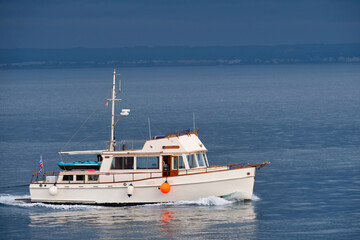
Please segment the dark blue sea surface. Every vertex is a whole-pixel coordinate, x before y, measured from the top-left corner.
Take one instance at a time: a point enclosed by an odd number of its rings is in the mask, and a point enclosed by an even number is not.
[[[38,170],[40,154],[43,154],[45,171],[58,171],[59,150],[72,150],[103,149],[109,139],[110,107],[105,106],[106,99],[111,97],[112,69],[72,69],[0,70],[0,162],[0,239],[228,239],[360,239],[360,64],[316,64],[312,65],[277,65],[186,67],[120,68],[122,83],[121,103],[116,112],[120,112],[122,108],[131,108],[130,116],[121,120],[117,126],[116,139],[143,140],[149,138],[148,121],[150,117],[152,136],[185,129],[193,128],[193,112],[196,117],[196,128],[200,129],[199,136],[209,151],[208,156],[211,165],[248,162],[255,163],[267,160],[272,163],[258,171],[256,180],[253,201],[247,202],[223,199],[212,196],[194,201],[118,208],[90,206],[29,204],[16,202],[14,198],[29,197],[28,185],[32,174]]]

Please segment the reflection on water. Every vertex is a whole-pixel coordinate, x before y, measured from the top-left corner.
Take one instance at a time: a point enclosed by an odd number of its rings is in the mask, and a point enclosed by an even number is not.
[[[171,223],[170,220],[174,217],[171,211],[170,211],[166,209],[164,210],[162,210],[162,217],[161,222],[165,225],[170,225],[167,223]]]
[[[239,202],[228,205],[216,206],[176,205],[151,205],[131,207],[114,207],[92,208],[85,210],[78,210],[54,211],[42,213],[35,211],[29,213],[30,221],[29,228],[51,228],[62,229],[73,234],[81,230],[83,237],[98,238],[132,238],[141,236],[148,238],[205,238],[210,238],[216,235],[219,237],[224,234],[239,238],[249,238],[254,237],[256,226],[256,215],[255,215],[252,202]]]

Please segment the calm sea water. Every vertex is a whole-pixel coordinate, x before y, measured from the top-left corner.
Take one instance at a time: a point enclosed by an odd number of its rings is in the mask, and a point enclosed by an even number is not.
[[[131,116],[118,123],[117,139],[145,140],[149,135],[147,122],[150,117],[152,136],[193,127],[193,112],[196,116],[196,127],[200,129],[199,136],[209,150],[208,157],[212,165],[247,162],[254,163],[269,160],[271,164],[258,171],[253,202],[244,202],[210,196],[196,201],[117,208],[106,207],[32,204],[17,203],[14,198],[29,196],[28,187],[19,185],[29,184],[32,173],[37,172],[40,153],[44,158],[45,171],[57,171],[56,163],[60,160],[58,153],[66,144],[65,150],[79,150],[104,148],[109,137],[110,109],[104,105],[111,92],[112,69],[74,69],[8,70],[0,71],[0,157],[2,165],[0,169],[0,235],[2,239],[139,239],[360,239],[360,64],[335,65],[299,65],[151,68],[128,68],[118,69],[122,75],[122,101],[117,112],[122,108],[131,108]],[[92,116],[69,144],[68,141],[90,114]]]

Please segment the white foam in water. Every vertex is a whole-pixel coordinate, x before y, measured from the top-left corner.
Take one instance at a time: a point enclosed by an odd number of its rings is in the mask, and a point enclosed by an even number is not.
[[[21,201],[17,201],[14,199],[19,199],[30,198],[30,196],[28,195],[17,196],[13,195],[5,194],[1,194],[0,197],[0,204],[15,206],[24,207],[41,207],[54,209],[63,210],[80,210],[84,209],[84,210],[88,209],[105,208],[101,206],[77,205],[67,205],[63,204],[59,205],[50,204],[38,203],[30,203]]]
[[[208,206],[220,206],[229,205],[233,203],[232,201],[229,201],[223,198],[212,196],[208,196],[210,197],[202,198],[201,198],[197,200],[190,201],[187,200],[174,202],[164,203],[146,204],[142,206],[176,206],[189,205]]]
[[[102,206],[78,205],[68,205],[64,204],[58,205],[53,204],[35,203],[31,203],[14,200],[19,199],[30,198],[30,195],[18,195],[0,194],[0,204],[16,206],[23,207],[41,207],[54,209],[65,210],[74,210],[106,208]],[[167,205],[176,206],[187,205],[210,206],[223,206],[232,204],[236,202],[243,201],[244,199],[241,193],[233,193],[223,198],[219,197],[211,196],[191,201],[181,201],[169,203],[147,204],[144,206],[156,206]],[[252,201],[260,201],[261,199],[253,193]]]
[[[235,192],[226,196],[224,196],[225,199],[230,201],[235,202],[244,201],[246,198],[247,197],[243,194],[239,192]],[[254,194],[253,193],[251,201],[252,200],[253,201],[257,201],[262,200],[259,197]]]
[[[11,205],[18,205],[22,204],[21,202],[14,200],[17,199],[21,199],[30,198],[30,196],[28,195],[17,196],[6,194],[1,194],[0,197],[0,204]]]
[[[253,201],[260,201],[261,199],[261,198],[257,196],[254,194],[253,193],[252,200]]]
[[[223,206],[232,204],[236,202],[244,201],[244,196],[240,193],[236,192],[222,198],[220,197],[210,196],[205,198],[201,198],[197,200],[191,201],[181,201],[169,203],[148,204],[145,206],[157,206],[166,205],[175,206],[188,205],[209,206]],[[259,197],[253,194],[252,201],[257,201],[261,200]]]
[[[232,204],[233,202],[223,198],[212,196],[208,196],[210,197],[203,198],[197,199],[199,200],[189,201],[179,201],[172,204],[173,205],[190,205],[209,206],[220,206]]]
[[[229,201],[235,202],[244,201],[245,197],[246,199],[245,195],[239,192],[234,192],[234,193],[224,196],[225,199]]]

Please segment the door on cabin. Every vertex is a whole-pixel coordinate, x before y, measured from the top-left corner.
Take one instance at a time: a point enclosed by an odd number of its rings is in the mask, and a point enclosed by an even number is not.
[[[163,177],[172,176],[178,176],[178,167],[179,165],[178,160],[179,162],[178,156],[172,156],[168,155],[170,156],[163,156]]]
[[[172,159],[171,164],[170,172],[170,176],[178,176],[179,166],[179,160],[178,156],[172,156],[171,159]]]
[[[171,156],[162,156],[162,161],[163,173],[163,177],[171,176],[170,175],[171,163]]]

